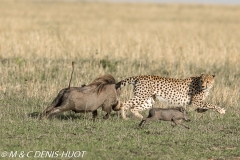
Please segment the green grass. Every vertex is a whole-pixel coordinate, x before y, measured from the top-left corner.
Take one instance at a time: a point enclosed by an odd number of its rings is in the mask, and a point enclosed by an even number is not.
[[[91,114],[75,114],[72,112],[67,112],[51,120],[38,120],[38,116],[53,99],[59,90],[67,86],[71,70],[71,61],[55,60],[51,61],[51,67],[43,71],[42,66],[47,61],[43,59],[35,61],[35,71],[27,74],[22,74],[18,71],[24,70],[26,65],[33,65],[31,60],[23,60],[23,64],[17,66],[15,71],[8,72],[8,76],[3,79],[9,82],[5,92],[1,91],[1,98],[0,105],[2,110],[1,114],[1,151],[25,151],[26,154],[29,151],[59,151],[60,153],[68,151],[86,151],[83,158],[86,159],[208,159],[212,158],[223,159],[236,159],[240,157],[239,114],[239,105],[237,99],[233,97],[232,107],[228,106],[229,102],[225,102],[221,97],[222,93],[215,92],[219,90],[219,85],[225,85],[217,83],[207,100],[213,102],[217,101],[227,109],[226,115],[219,115],[217,112],[209,111],[203,114],[196,114],[189,105],[191,123],[184,122],[190,127],[190,131],[181,126],[172,128],[169,122],[155,121],[147,125],[142,129],[137,126],[141,122],[136,120],[128,113],[131,118],[127,121],[120,118],[116,112],[112,112],[110,119],[106,120],[101,119],[104,113],[100,112],[97,121],[93,122],[91,118]],[[72,86],[83,83],[89,83],[94,76],[90,69],[86,75],[87,79],[76,82],[81,75],[78,74],[84,65],[90,67],[94,70],[102,70],[103,73],[110,73],[114,75],[115,71],[102,66],[100,61],[87,60],[76,60],[74,77]],[[137,68],[140,70],[146,68],[145,64],[140,64],[136,62],[128,62],[128,67]],[[121,99],[129,99],[126,97],[131,96],[131,87],[126,87],[122,92]],[[123,61],[114,62],[116,68],[125,68]],[[15,59],[5,59],[3,63],[13,64],[7,67],[14,66]],[[153,69],[149,71],[159,75],[163,74],[161,70],[164,66],[159,65],[159,73]],[[216,81],[220,81],[224,77],[219,77]],[[142,113],[147,117],[147,111]],[[165,71],[174,74],[170,72],[171,68]],[[60,64],[64,66],[60,70]],[[158,102],[155,106],[161,106]],[[225,72],[223,67],[221,72]],[[60,154],[57,159],[61,159]]]

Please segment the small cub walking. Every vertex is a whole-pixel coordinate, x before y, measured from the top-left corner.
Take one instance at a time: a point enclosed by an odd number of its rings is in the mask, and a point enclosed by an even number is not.
[[[189,127],[183,124],[181,124],[182,119],[186,121],[190,121],[190,120],[187,113],[185,109],[181,107],[176,107],[178,108],[153,108],[149,110],[149,114],[147,118],[144,119],[140,122],[139,127],[140,127],[147,122],[154,120],[172,121],[172,126],[174,127],[179,124],[185,127],[185,128],[189,129]]]

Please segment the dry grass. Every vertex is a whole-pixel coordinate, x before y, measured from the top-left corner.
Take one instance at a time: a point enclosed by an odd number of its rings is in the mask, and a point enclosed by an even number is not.
[[[165,143],[164,139],[169,139],[170,150],[162,148],[161,154],[170,153],[173,149],[176,153],[172,156],[164,155],[165,159],[177,159],[179,153],[184,153],[189,150],[189,154],[180,156],[188,159],[217,157],[228,157],[228,147],[233,148],[231,152],[233,157],[239,156],[239,135],[239,114],[240,108],[239,104],[240,58],[240,6],[175,5],[155,4],[101,3],[73,2],[23,1],[3,0],[0,3],[0,75],[0,107],[4,109],[0,116],[3,120],[1,128],[6,128],[2,133],[4,140],[8,140],[9,135],[20,134],[20,138],[26,138],[22,130],[17,129],[17,125],[26,125],[35,131],[28,133],[38,144],[34,149],[39,151],[39,147],[50,149],[60,146],[64,149],[65,145],[76,150],[77,146],[69,142],[76,142],[77,138],[81,138],[83,131],[78,129],[74,124],[91,124],[98,129],[93,129],[92,136],[96,138],[95,132],[117,130],[123,132],[117,139],[112,137],[110,141],[119,141],[118,146],[110,146],[107,141],[100,144],[107,151],[112,147],[112,154],[120,152],[119,147],[134,148],[131,144],[137,144],[131,153],[123,149],[118,158],[124,158],[125,154],[134,158],[137,149],[142,142],[142,152],[138,154],[140,158],[159,158],[157,148],[159,143]],[[100,121],[96,126],[88,121],[81,122],[81,120],[69,121],[64,122],[72,126],[71,131],[79,133],[76,137],[72,137],[68,143],[62,139],[52,142],[51,138],[57,139],[47,131],[53,125],[51,132],[58,131],[58,127],[64,128],[63,122],[58,120],[44,124],[28,117],[29,113],[42,111],[51,101],[59,90],[67,86],[71,70],[71,61],[76,61],[76,68],[72,84],[74,86],[90,82],[99,75],[110,73],[118,80],[134,75],[145,74],[152,74],[180,78],[188,77],[202,73],[213,73],[217,74],[215,86],[207,100],[227,109],[227,114],[219,118],[216,112],[210,112],[202,119],[192,111],[191,116],[194,124],[190,135],[196,135],[188,139],[184,130],[178,131],[169,137],[168,130],[150,128],[143,131],[135,130],[136,121],[125,122],[113,117],[113,121],[105,122]],[[11,140],[10,145],[3,141],[1,150],[7,150],[21,147],[27,150],[31,145],[32,140],[25,140],[29,147],[24,144],[14,147],[14,143],[19,143],[19,138]],[[90,159],[96,154],[106,158],[107,154],[99,151],[91,145],[95,142],[88,138],[81,140],[86,142],[85,146],[91,154]],[[50,137],[42,141],[34,139],[35,135],[41,136],[45,131]],[[129,99],[131,92],[129,88],[122,92],[122,100]],[[197,147],[198,153],[185,146],[185,141]],[[221,137],[222,134],[226,134],[227,138],[218,143],[214,136]],[[152,148],[147,148],[149,140],[155,142]],[[175,148],[175,140],[182,144],[181,148]],[[137,140],[128,135],[140,134]],[[59,134],[68,136],[64,129]],[[196,142],[196,138],[200,140],[204,139],[204,143]],[[217,145],[223,146],[223,148],[212,149]],[[164,135],[160,138],[154,138],[161,133]],[[89,127],[87,125],[84,131],[88,132]],[[142,153],[147,149],[150,153]],[[159,126],[156,122],[153,126]],[[145,138],[145,134],[150,134]],[[206,145],[209,149],[205,150]]]
[[[129,4],[95,3],[78,3],[25,1],[25,3],[4,1],[0,5],[1,13],[1,24],[0,29],[1,37],[0,41],[1,45],[1,57],[6,58],[15,56],[29,58],[43,57],[55,59],[70,58],[80,57],[84,58],[93,56],[99,58],[106,56],[117,59],[122,58],[128,58],[134,60],[148,59],[151,60],[166,60],[172,63],[181,60],[186,63],[195,63],[201,65],[218,63],[223,65],[227,60],[231,63],[237,63],[239,60],[239,39],[240,35],[239,26],[240,21],[239,16],[240,12],[239,7],[192,5],[179,5]]]

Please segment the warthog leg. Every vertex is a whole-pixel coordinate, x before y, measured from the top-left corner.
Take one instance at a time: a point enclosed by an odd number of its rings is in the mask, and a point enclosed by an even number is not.
[[[173,124],[172,122],[172,126],[174,127],[179,124],[180,125],[184,126],[185,128],[190,129],[187,125],[181,123],[182,120],[178,120],[174,119],[174,116],[172,119]]]
[[[115,104],[111,105],[107,103],[104,103],[102,106],[102,110],[108,113],[104,116],[103,115],[103,119],[108,119],[112,110],[112,108],[115,108],[112,106],[115,106]],[[118,102],[117,103],[118,105]],[[109,107],[110,106],[112,107]]]
[[[146,123],[150,121],[158,120],[158,118],[153,116],[154,117],[148,117],[144,119],[140,122],[139,127],[144,126],[145,126]]]
[[[104,119],[108,119],[109,117],[109,113],[108,113],[102,118]]]
[[[144,126],[146,122],[146,120],[144,119],[140,122],[139,127],[140,127]]]
[[[188,126],[182,123],[179,124],[185,127],[185,128],[190,129]]]
[[[92,112],[92,117],[94,122],[95,120],[96,119],[98,114],[97,110],[96,110]]]
[[[71,110],[68,104],[64,104],[66,105],[57,106],[59,107],[54,108],[48,113],[47,114],[46,118],[50,118],[48,117],[55,114],[63,113],[62,112]]]

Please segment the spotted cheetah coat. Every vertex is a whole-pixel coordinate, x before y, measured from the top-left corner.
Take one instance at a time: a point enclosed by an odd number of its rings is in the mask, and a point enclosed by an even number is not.
[[[209,94],[209,90],[213,87],[214,81],[214,75],[203,74],[200,76],[192,77],[184,79],[169,78],[151,75],[146,75],[130,77],[117,83],[116,85],[116,89],[124,87],[128,84],[132,84],[134,87],[133,91],[135,96],[128,101],[123,103],[122,111],[122,115],[125,120],[125,111],[129,108],[132,113],[138,118],[142,119],[142,115],[138,113],[138,112],[152,107],[154,103],[156,98],[170,106],[179,106],[177,107],[184,106],[193,105],[197,107],[197,111],[202,112],[200,111],[205,111],[209,109],[214,109],[220,113],[225,113],[225,110],[217,106],[207,103],[203,102]]]

